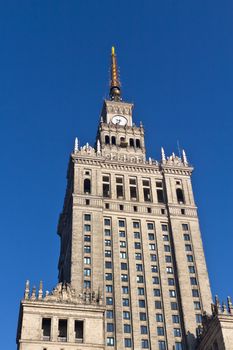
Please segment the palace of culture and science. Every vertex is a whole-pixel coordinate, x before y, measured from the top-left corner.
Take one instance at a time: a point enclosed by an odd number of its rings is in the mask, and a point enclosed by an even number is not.
[[[99,121],[95,143],[80,146],[77,139],[70,157],[67,176],[67,186],[63,209],[59,219],[58,228],[61,243],[59,263],[59,280],[57,286],[50,292],[44,292],[41,281],[38,290],[27,281],[23,299],[20,305],[17,339],[18,350],[139,350],[143,349],[158,350],[214,350],[233,349],[233,307],[229,297],[226,304],[221,304],[216,296],[213,304],[199,225],[198,215],[192,189],[191,177],[193,168],[188,161],[185,152],[179,157],[174,154],[166,156],[162,147],[160,160],[154,160],[146,157],[146,153],[143,124],[135,125],[133,118],[133,104],[123,100],[118,71],[115,51],[112,47],[111,58],[111,76],[109,98],[104,101]]]

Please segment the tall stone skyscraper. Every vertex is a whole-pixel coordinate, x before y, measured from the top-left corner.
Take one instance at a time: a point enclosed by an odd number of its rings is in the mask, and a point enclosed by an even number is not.
[[[26,285],[24,298],[21,303],[18,333],[18,349],[23,350],[44,350],[113,349],[120,350],[127,349],[175,350],[196,349],[196,328],[201,325],[203,311],[210,313],[211,295],[197,212],[192,189],[191,177],[193,168],[188,162],[185,151],[180,158],[174,154],[166,158],[163,148],[161,152],[161,160],[157,161],[146,157],[146,151],[143,124],[135,125],[133,117],[133,104],[125,101],[122,96],[114,48],[112,48],[111,59],[111,77],[109,98],[104,101],[97,130],[95,146],[87,144],[80,147],[76,138],[74,150],[70,157],[67,179],[67,187],[63,210],[59,220],[58,231],[61,241],[59,265],[59,282],[56,288],[50,293],[43,294],[42,282],[38,294],[34,287],[30,293],[29,281]]]

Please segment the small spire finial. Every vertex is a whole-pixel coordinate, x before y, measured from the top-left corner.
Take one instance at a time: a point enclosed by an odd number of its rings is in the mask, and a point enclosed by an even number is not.
[[[30,287],[30,283],[28,279],[26,282],[24,294],[24,298],[25,300],[29,299]]]
[[[101,153],[101,148],[100,141],[98,138],[97,143],[97,155],[100,155]]]
[[[44,282],[40,281],[38,294],[38,298],[40,301],[43,297],[43,283]]]
[[[121,85],[119,77],[119,74],[117,65],[117,61],[115,52],[115,48],[113,45],[111,52],[111,74],[110,89],[110,93],[109,93],[111,100],[120,101],[121,99],[121,88],[120,90]]]
[[[187,167],[188,163],[187,158],[185,150],[182,150],[182,156],[184,165],[186,165]]]
[[[75,153],[77,153],[79,149],[78,140],[77,136],[75,139],[74,152]]]
[[[165,152],[163,147],[161,147],[161,153],[162,163],[165,163],[166,161]]]

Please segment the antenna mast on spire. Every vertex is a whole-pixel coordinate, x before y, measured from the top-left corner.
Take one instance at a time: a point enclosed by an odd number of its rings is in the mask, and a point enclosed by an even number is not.
[[[112,100],[118,101],[122,100],[121,95],[121,85],[119,77],[119,73],[117,65],[117,61],[114,47],[112,47],[111,54],[111,72],[110,91],[109,93],[111,101]]]

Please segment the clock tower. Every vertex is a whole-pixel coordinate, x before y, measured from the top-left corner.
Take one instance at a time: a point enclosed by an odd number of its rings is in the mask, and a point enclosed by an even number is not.
[[[111,75],[109,97],[104,102],[101,114],[99,126],[97,134],[97,143],[99,142],[103,153],[112,160],[117,159],[117,160],[121,159],[132,161],[141,162],[145,162],[145,153],[144,130],[143,125],[137,126],[133,123],[132,119],[133,103],[124,102],[121,95],[121,85],[119,77],[115,50],[112,46],[111,59]]]

